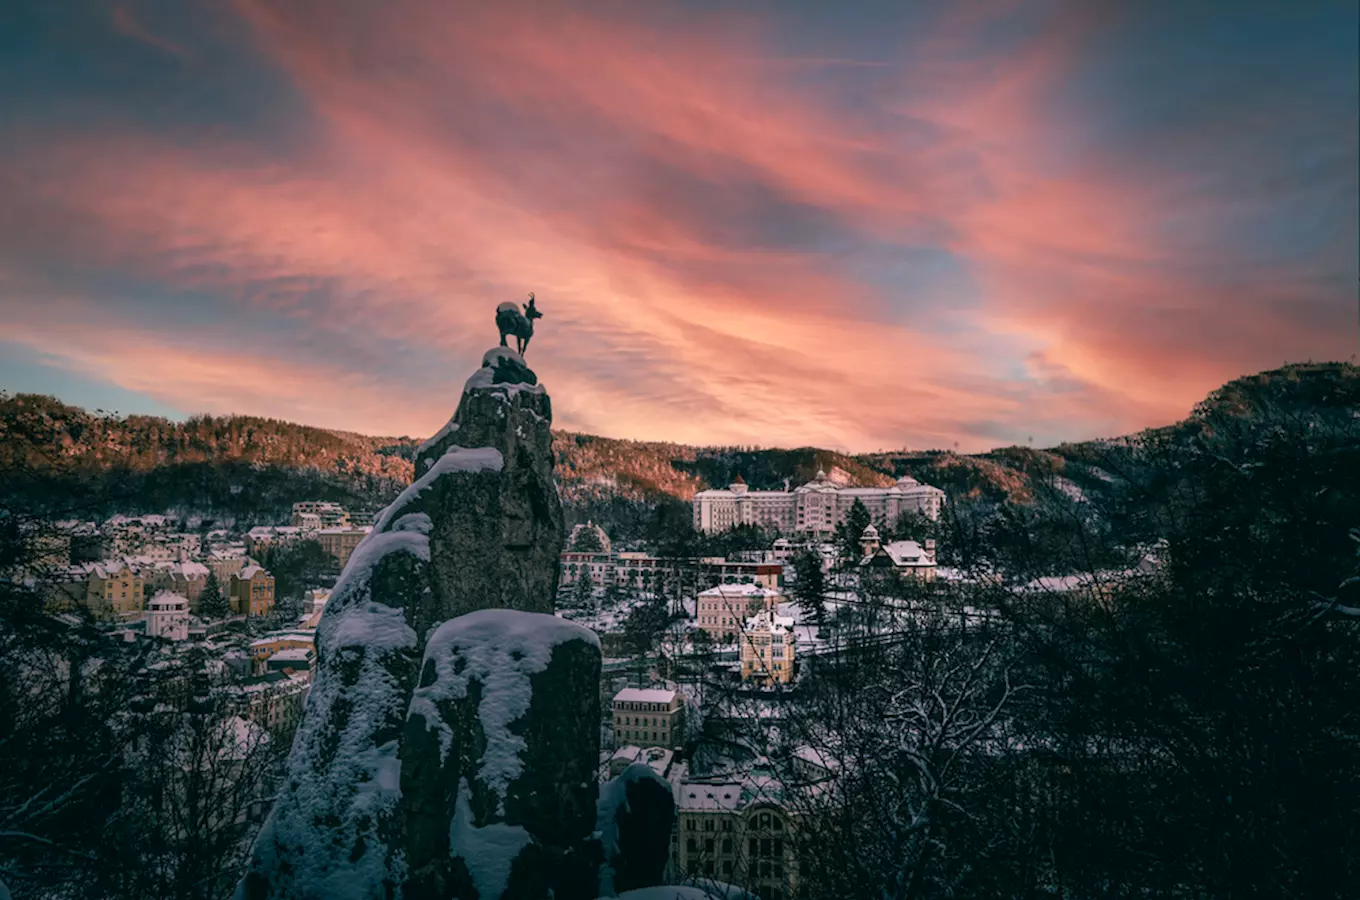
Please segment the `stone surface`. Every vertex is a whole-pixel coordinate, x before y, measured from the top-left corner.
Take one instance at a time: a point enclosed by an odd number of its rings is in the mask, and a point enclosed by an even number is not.
[[[597,812],[597,830],[603,837],[604,868],[601,873],[601,892],[621,892],[661,884],[669,855],[675,807],[671,786],[648,765],[635,762],[601,789]]]
[[[600,649],[594,633],[553,617],[564,522],[553,475],[550,399],[517,352],[496,347],[468,381],[452,421],[418,450],[415,481],[377,520],[344,569],[317,631],[317,676],[287,767],[286,784],[254,847],[249,873],[238,888],[238,900],[423,898],[584,900],[594,896],[601,855],[594,832],[598,752]]]
[[[407,727],[401,787],[408,808],[408,898],[471,897],[491,881],[486,869],[499,865],[481,845],[480,835],[492,829],[522,829],[525,844],[502,869],[505,879],[497,898],[593,897],[599,850],[591,839],[595,817],[595,770],[598,758],[600,652],[593,632],[551,616],[508,610],[492,610],[465,615],[442,624],[429,640]],[[481,853],[459,852],[460,830],[462,843],[481,849]],[[464,803],[467,811],[461,822],[458,813]]]

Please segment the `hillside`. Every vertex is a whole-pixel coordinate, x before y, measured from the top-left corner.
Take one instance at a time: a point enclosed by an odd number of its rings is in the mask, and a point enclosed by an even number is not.
[[[251,523],[281,519],[295,499],[334,499],[358,510],[374,510],[389,501],[410,480],[416,439],[367,436],[248,416],[199,416],[180,423],[150,416],[99,416],[44,396],[0,394],[0,474],[7,485],[0,499],[17,507],[59,512],[157,511],[179,509]],[[1360,368],[1340,363],[1294,365],[1234,380],[1211,394],[1183,421],[1136,435],[1061,445],[1050,449],[1008,447],[971,455],[942,451],[880,453],[851,456],[816,448],[701,447],[661,442],[639,442],[565,432],[555,434],[557,473],[570,521],[593,517],[632,533],[656,503],[687,501],[697,490],[728,484],[738,473],[756,490],[806,482],[819,469],[839,471],[854,484],[885,485],[904,472],[942,488],[958,501],[1031,504],[1044,490],[1058,489],[1072,497],[1116,494],[1129,466],[1139,465],[1132,448],[1160,440],[1189,442],[1227,421],[1241,421],[1266,412],[1341,418],[1353,416],[1360,393]]]

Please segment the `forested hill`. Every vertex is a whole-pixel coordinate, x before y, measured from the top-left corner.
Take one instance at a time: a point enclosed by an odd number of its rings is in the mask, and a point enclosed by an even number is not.
[[[388,502],[410,480],[416,439],[363,436],[249,416],[195,417],[181,423],[150,416],[115,417],[93,414],[45,396],[0,394],[0,478],[7,484],[0,501],[51,511],[89,512],[185,510],[234,519],[243,524],[280,520],[296,499],[334,499],[356,509],[374,509]],[[1214,412],[1243,420],[1267,411],[1299,416],[1354,415],[1360,391],[1360,369],[1347,363],[1293,365],[1236,380],[1211,394],[1185,421],[1141,434],[1038,449],[1011,447],[970,455],[941,451],[883,453],[851,456],[817,448],[777,449],[695,446],[613,439],[560,431],[556,433],[557,473],[572,520],[590,516],[610,522],[641,516],[657,501],[689,500],[696,490],[729,484],[738,473],[754,488],[776,488],[809,480],[819,468],[850,483],[885,485],[906,472],[955,496],[984,503],[1032,501],[1040,488],[1057,486],[1075,496],[1113,491],[1122,480],[1121,467],[1134,464],[1126,449],[1149,440],[1194,440]]]

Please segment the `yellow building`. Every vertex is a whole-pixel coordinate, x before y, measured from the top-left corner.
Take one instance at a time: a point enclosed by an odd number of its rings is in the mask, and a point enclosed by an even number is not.
[[[108,561],[90,566],[86,598],[86,606],[97,619],[115,619],[131,617],[144,609],[146,583],[141,574],[124,561]]]
[[[344,527],[324,528],[316,533],[316,539],[327,553],[333,556],[343,568],[356,547],[367,536],[371,529],[367,527],[360,528]]]
[[[677,812],[672,861],[681,878],[707,877],[740,887],[765,900],[784,900],[792,896],[797,883],[793,838],[796,821],[779,803],[780,789],[761,767],[756,767],[749,778],[728,782],[681,782],[676,788]]]
[[[264,673],[268,659],[283,650],[298,649],[315,651],[314,634],[303,632],[286,632],[257,639],[250,646],[250,654],[255,674]]]
[[[254,617],[267,616],[274,607],[275,579],[260,566],[250,565],[231,577],[228,597],[231,609],[234,614]]]
[[[612,701],[612,720],[615,747],[631,744],[646,747],[658,747],[673,748],[683,743],[683,701],[679,691],[668,689],[640,689],[628,688],[619,692]]]
[[[746,622],[740,639],[741,671],[742,679],[767,684],[784,684],[793,680],[796,640],[793,618],[778,615],[772,610],[764,610]]]

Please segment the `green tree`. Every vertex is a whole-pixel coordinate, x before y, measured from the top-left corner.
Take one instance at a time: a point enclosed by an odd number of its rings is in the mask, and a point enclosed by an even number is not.
[[[792,594],[805,613],[809,613],[819,625],[823,622],[825,614],[825,600],[826,582],[820,555],[811,550],[804,550],[794,557],[793,562],[795,580]]]
[[[582,565],[579,576],[572,586],[571,599],[571,606],[577,609],[590,609],[594,607],[594,582],[589,565]]]
[[[935,537],[936,525],[932,520],[916,511],[906,511],[899,515],[891,529],[892,537],[897,540],[910,540],[919,542]]]
[[[860,559],[860,539],[864,530],[871,524],[871,515],[860,499],[855,499],[845,517],[835,530],[835,542],[840,554],[843,565],[853,565]]]
[[[573,541],[571,551],[585,553],[601,553],[605,551],[597,529],[592,523],[587,523],[586,527],[577,529]]]
[[[210,570],[203,589],[199,597],[199,614],[206,619],[222,619],[228,617],[230,613],[229,604],[215,572]]]
[[[262,563],[275,579],[276,599],[290,601],[301,601],[306,589],[330,586],[339,573],[339,566],[334,557],[326,551],[317,540],[305,540],[294,544],[268,548],[263,555]]]

